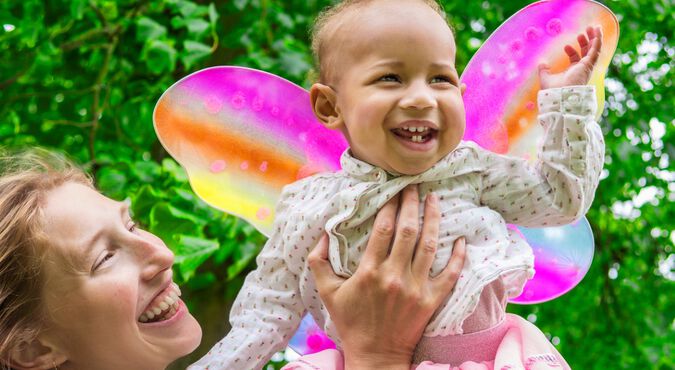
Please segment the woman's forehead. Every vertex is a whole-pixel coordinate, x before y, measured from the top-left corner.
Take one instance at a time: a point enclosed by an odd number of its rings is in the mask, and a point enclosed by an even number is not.
[[[110,224],[121,217],[120,214],[126,210],[126,205],[106,197],[86,185],[75,183],[66,183],[48,192],[42,214],[43,218],[42,229],[50,245],[63,248],[69,249],[68,254],[82,254]]]

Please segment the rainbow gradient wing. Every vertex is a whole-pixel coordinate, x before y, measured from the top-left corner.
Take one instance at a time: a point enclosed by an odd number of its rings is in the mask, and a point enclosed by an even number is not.
[[[536,97],[539,90],[538,65],[544,61],[551,66],[551,72],[562,71],[569,66],[568,58],[563,49],[566,44],[577,45],[576,36],[584,32],[587,26],[601,25],[603,33],[603,45],[601,54],[589,82],[596,86],[598,106],[597,118],[601,116],[604,105],[604,77],[617,46],[619,30],[617,19],[611,11],[602,4],[587,0],[554,0],[534,3],[519,11],[502,24],[488,39],[471,59],[461,76],[461,81],[467,85],[464,95],[467,123],[464,139],[473,141],[486,149],[499,153],[521,157],[534,161],[544,131],[536,121],[537,112]]]
[[[604,105],[604,76],[617,46],[619,30],[618,21],[612,12],[602,4],[587,0],[553,0],[534,3],[519,11],[502,24],[488,39],[470,60],[460,79],[467,87],[463,97],[465,104],[467,123],[464,139],[473,141],[488,150],[523,158],[534,163],[544,133],[536,118],[537,112],[536,97],[539,90],[538,66],[541,62],[549,64],[553,73],[566,69],[569,65],[569,59],[563,50],[566,44],[577,45],[576,36],[581,33],[589,26],[601,26],[603,33],[603,48],[589,83],[595,85],[598,105],[597,118],[601,116]],[[575,224],[552,228],[532,229],[516,226],[535,251],[535,277],[528,281],[521,295],[509,301],[514,303],[527,304],[539,303],[553,299],[569,291],[583,279],[592,261],[594,245],[592,232],[585,218]]]
[[[194,73],[178,81],[161,96],[156,106],[153,117],[156,132],[164,148],[186,169],[192,187],[196,194],[212,206],[247,220],[265,235],[270,234],[276,203],[284,185],[318,172],[339,170],[339,157],[348,144],[339,132],[326,129],[314,118],[308,92],[283,78],[264,72],[246,68],[225,66],[205,69]]]
[[[308,93],[297,85],[269,73],[238,67],[213,67],[191,74],[170,87],[158,101],[154,114],[155,129],[163,146],[186,170],[194,191],[210,205],[245,219],[269,236],[274,214],[274,208],[283,186],[316,172],[339,170],[339,156],[348,145],[339,132],[325,129],[313,116]],[[603,30],[603,50],[590,81],[597,87],[599,116],[604,105],[604,76],[618,42],[618,23],[611,11],[599,3],[588,0],[553,0],[533,3],[512,16],[493,33],[469,62],[461,78],[468,87],[464,95],[467,118],[465,137],[494,152],[522,157],[534,162],[542,131],[536,123],[536,95],[539,88],[537,65],[543,61],[552,66],[552,72],[566,68],[568,61],[563,49],[564,44],[576,44],[576,35],[583,32],[587,26],[600,25]],[[534,249],[537,274],[527,283],[521,296],[510,300],[515,303],[539,303],[558,297],[571,289],[583,278],[592,260],[594,244],[588,221],[584,219],[574,224],[556,228],[531,229],[515,227]],[[309,316],[291,341],[293,348],[304,354],[333,346]]]

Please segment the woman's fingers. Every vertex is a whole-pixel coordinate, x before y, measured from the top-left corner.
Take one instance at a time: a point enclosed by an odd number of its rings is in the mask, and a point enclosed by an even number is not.
[[[317,288],[322,298],[327,301],[326,297],[328,297],[336,290],[337,290],[345,279],[336,275],[332,268],[328,259],[328,237],[325,233],[308,256],[308,264],[316,282]]]
[[[448,263],[443,271],[433,279],[433,283],[437,286],[433,290],[434,292],[438,292],[438,298],[441,299],[445,298],[451,292],[460,276],[464,263],[466,252],[466,244],[465,237],[460,237],[454,242],[452,255]]]
[[[399,197],[398,193],[382,207],[376,216],[370,238],[369,239],[363,256],[360,265],[369,266],[378,266],[382,264],[387,257],[393,236],[396,223],[396,217],[398,209]]]
[[[430,269],[436,254],[439,234],[440,214],[437,194],[430,193],[426,196],[424,211],[424,222],[421,234],[413,257],[412,268],[413,276],[425,278],[428,277]]]
[[[399,268],[410,267],[415,247],[419,230],[419,195],[417,185],[409,185],[403,190],[395,234],[390,256],[392,264]]]

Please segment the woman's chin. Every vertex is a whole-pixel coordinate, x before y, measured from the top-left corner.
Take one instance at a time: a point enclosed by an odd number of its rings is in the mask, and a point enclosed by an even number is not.
[[[161,323],[145,324],[139,323],[139,327],[147,342],[151,343],[154,348],[159,349],[159,353],[164,353],[167,359],[172,362],[193,352],[200,344],[202,337],[202,331],[201,327],[197,321],[187,309],[187,307],[181,302],[181,310],[176,317]]]

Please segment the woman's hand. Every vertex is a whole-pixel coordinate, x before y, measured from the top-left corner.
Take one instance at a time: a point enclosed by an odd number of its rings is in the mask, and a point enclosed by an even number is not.
[[[328,260],[328,241],[325,235],[310,255],[308,262],[316,281],[319,293],[330,314],[342,341],[345,359],[345,368],[349,370],[384,368],[409,370],[414,349],[433,313],[443,300],[453,289],[463,265],[465,252],[464,237],[455,242],[452,256],[446,268],[436,277],[430,279],[429,272],[436,252],[439,230],[440,214],[437,196],[429,194],[425,202],[424,213],[424,225],[418,242],[419,224],[419,198],[417,186],[409,186],[403,191],[399,207],[399,196],[392,199],[379,211],[365,252],[357,270],[351,278],[345,279],[335,275]]]

